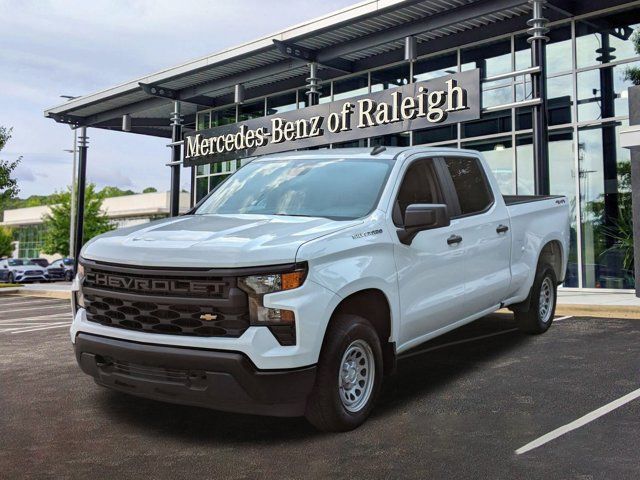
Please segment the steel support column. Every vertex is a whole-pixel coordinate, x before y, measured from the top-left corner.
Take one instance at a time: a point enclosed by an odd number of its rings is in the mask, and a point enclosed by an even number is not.
[[[171,164],[170,162],[171,174],[170,209],[170,216],[173,217],[179,215],[180,201],[180,180],[181,158],[181,144],[177,143],[182,140],[182,121],[180,113],[180,101],[174,101],[174,110],[171,117],[172,124]]]
[[[85,126],[79,128],[78,143],[78,165],[77,188],[77,204],[75,220],[74,264],[76,273],[78,270],[78,263],[81,249],[83,245],[83,231],[85,203],[86,172],[88,141],[87,130]]]
[[[529,0],[533,7],[532,19],[528,21],[530,38],[528,40],[531,46],[532,67],[540,67],[540,71],[532,76],[532,93],[534,98],[538,98],[542,101],[533,107],[532,114],[535,188],[536,194],[543,195],[549,194],[550,190],[549,175],[548,126],[548,117],[546,83],[545,73],[546,69],[546,43],[549,38],[545,35],[548,31],[547,24],[548,20],[543,17],[543,7],[547,0]]]
[[[309,78],[306,79],[308,83],[308,90],[306,94],[308,98],[308,106],[318,105],[319,99],[320,94],[319,87],[320,78],[318,76],[318,64],[315,62],[309,62]]]

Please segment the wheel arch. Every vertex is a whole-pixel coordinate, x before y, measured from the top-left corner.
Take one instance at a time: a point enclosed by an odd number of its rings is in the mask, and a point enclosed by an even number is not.
[[[386,294],[381,290],[377,288],[367,288],[352,293],[341,300],[333,311],[326,329],[323,344],[326,339],[326,334],[329,330],[332,324],[340,319],[341,315],[355,315],[364,318],[371,323],[378,335],[382,349],[384,366],[383,367],[385,375],[395,372],[396,365],[395,342],[391,341],[392,333],[392,315],[391,304]]]

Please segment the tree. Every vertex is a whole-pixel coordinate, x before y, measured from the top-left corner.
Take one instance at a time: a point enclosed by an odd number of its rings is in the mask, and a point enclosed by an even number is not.
[[[0,228],[0,258],[10,256],[14,250],[12,242],[13,242],[13,235],[11,230],[7,228]]]
[[[156,193],[157,191],[157,189],[153,187],[147,187],[141,192],[144,193]]]
[[[631,80],[634,85],[640,85],[640,67],[631,67],[626,69],[625,74],[625,80]],[[640,56],[640,29],[634,33],[632,37],[632,41],[634,44],[635,52]]]
[[[99,193],[105,198],[109,198],[121,196],[132,195],[136,193],[131,190],[123,190],[117,187],[111,186],[106,186]]]
[[[12,161],[0,159],[0,210],[4,210],[4,205],[18,194],[19,190],[16,179],[12,178],[12,173],[21,161],[21,156],[17,159]],[[11,137],[12,129],[0,126],[0,151],[2,150]]]
[[[45,215],[43,219],[44,234],[44,243],[43,252],[51,255],[56,254],[67,255],[69,251],[70,203],[70,188],[66,191],[54,194],[54,205],[52,205],[50,214]],[[95,184],[88,184],[85,193],[85,203],[83,237],[85,243],[92,238],[115,228],[105,214],[101,212],[102,202],[105,197],[103,192],[96,192]]]

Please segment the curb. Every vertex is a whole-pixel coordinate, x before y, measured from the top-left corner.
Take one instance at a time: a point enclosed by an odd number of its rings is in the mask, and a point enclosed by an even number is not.
[[[616,305],[596,305],[574,304],[558,304],[556,308],[556,315],[563,315],[582,316],[602,318],[640,319],[640,306],[630,305],[626,306]]]

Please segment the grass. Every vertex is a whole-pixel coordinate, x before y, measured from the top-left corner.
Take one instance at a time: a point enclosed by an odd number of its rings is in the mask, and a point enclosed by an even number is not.
[[[1,283],[0,284],[0,288],[7,288],[16,287],[20,287],[23,285],[19,284]]]

